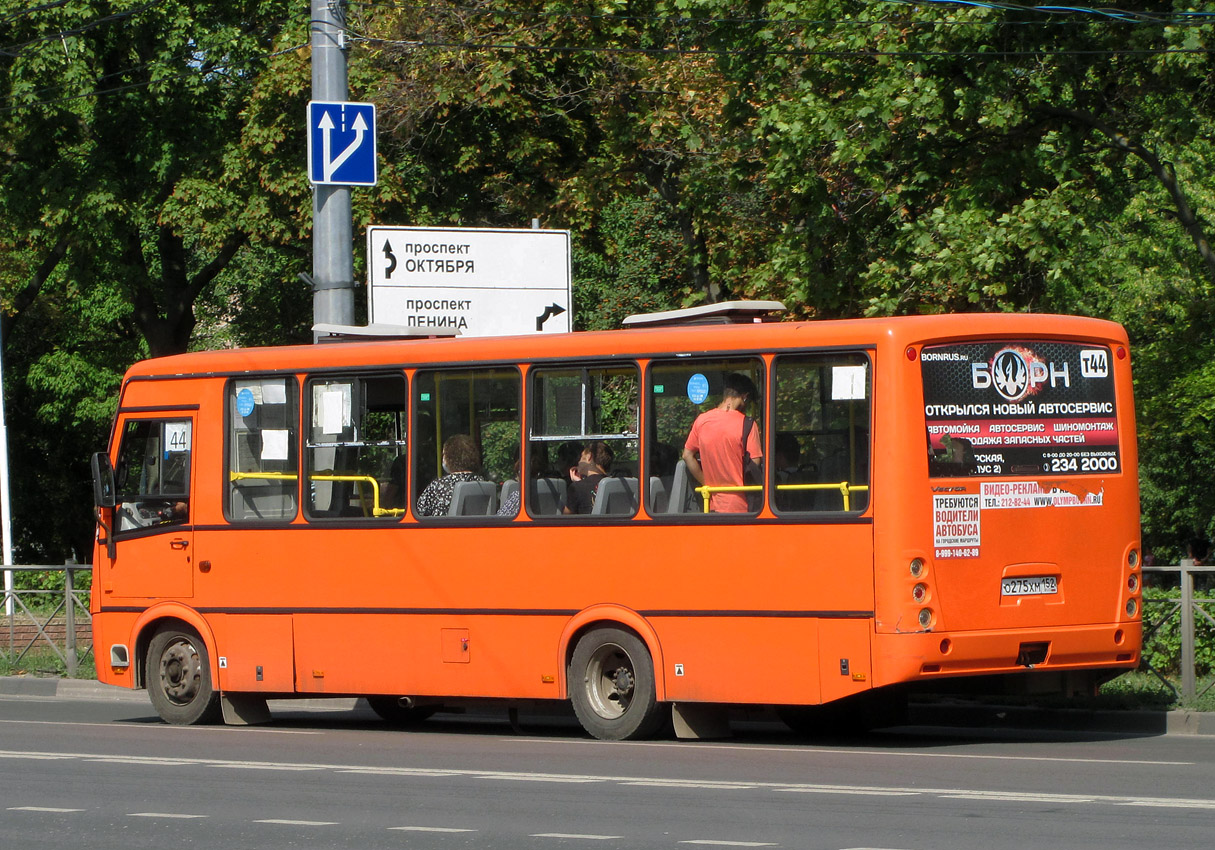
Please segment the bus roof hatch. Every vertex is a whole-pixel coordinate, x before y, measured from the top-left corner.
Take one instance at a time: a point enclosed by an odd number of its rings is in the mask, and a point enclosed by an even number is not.
[[[655,327],[687,325],[751,323],[779,321],[781,313],[786,309],[783,303],[776,301],[730,301],[682,309],[643,314],[637,314],[626,317],[622,323],[626,328]]]
[[[445,338],[455,337],[460,333],[456,328],[449,326],[432,327],[371,324],[364,326],[354,326],[325,323],[316,323],[312,328],[316,342],[320,343]]]

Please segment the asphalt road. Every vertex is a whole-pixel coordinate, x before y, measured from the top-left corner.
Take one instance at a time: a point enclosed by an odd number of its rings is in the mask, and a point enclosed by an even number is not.
[[[271,726],[183,728],[164,726],[145,703],[0,696],[0,848],[133,848],[174,846],[212,848],[502,848],[615,848],[778,847],[810,850],[996,848],[1203,848],[1215,847],[1215,737],[900,728],[862,738],[797,740],[775,723],[743,722],[730,742],[605,743],[588,739],[569,720],[524,715],[521,729],[512,729],[504,712],[433,719],[414,731],[388,730],[367,711],[277,710]]]

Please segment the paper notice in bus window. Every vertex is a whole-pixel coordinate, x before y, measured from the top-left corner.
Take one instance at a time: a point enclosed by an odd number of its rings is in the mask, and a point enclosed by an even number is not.
[[[165,426],[165,453],[177,453],[189,451],[189,428],[188,423],[169,422]]]
[[[1107,475],[1121,472],[1121,465],[1114,375],[1109,349],[1083,344],[1034,340],[957,343],[923,347],[920,358],[930,476],[937,477],[971,476]]]
[[[266,404],[285,404],[287,399],[286,396],[286,381],[269,381],[262,384],[262,401]]]
[[[320,399],[322,427],[323,433],[331,435],[341,434],[343,425],[347,418],[345,409],[347,396],[342,391],[327,391],[322,394]]]
[[[285,430],[264,430],[261,432],[262,440],[261,460],[288,460],[289,432]]]
[[[834,366],[832,370],[832,401],[864,400],[866,396],[866,367],[862,365],[847,365],[845,366]]]

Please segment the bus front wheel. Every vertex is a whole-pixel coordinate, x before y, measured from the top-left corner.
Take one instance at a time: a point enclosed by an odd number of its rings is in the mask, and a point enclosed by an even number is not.
[[[210,665],[205,644],[193,630],[183,626],[162,627],[153,637],[149,646],[145,671],[145,680],[151,701],[158,714],[165,722],[175,725],[193,725],[216,722],[219,718],[220,710],[219,694],[212,686]]]
[[[617,628],[598,628],[587,633],[576,644],[570,663],[568,679],[571,701],[579,722],[588,733],[601,740],[630,740],[651,737],[663,725],[662,705],[657,702],[653,661],[644,642],[633,633]]]

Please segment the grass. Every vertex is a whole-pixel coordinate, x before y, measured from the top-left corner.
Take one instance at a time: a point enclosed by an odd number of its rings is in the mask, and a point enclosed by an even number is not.
[[[1126,673],[1102,686],[1097,696],[1093,698],[1094,707],[1116,710],[1138,709],[1151,710],[1165,710],[1180,709],[1215,712],[1215,676],[1198,677],[1196,689],[1198,695],[1194,699],[1186,700],[1180,696],[1181,684],[1180,679],[1170,677],[1170,682],[1176,690],[1176,694],[1152,674],[1138,671]]]
[[[13,676],[28,675],[44,677],[67,678],[66,664],[50,649],[33,648],[24,654],[19,661],[14,659],[15,653],[10,653],[6,650],[0,648],[0,676]],[[79,679],[96,679],[96,674],[93,657],[91,653],[86,657],[79,660],[74,678]]]

